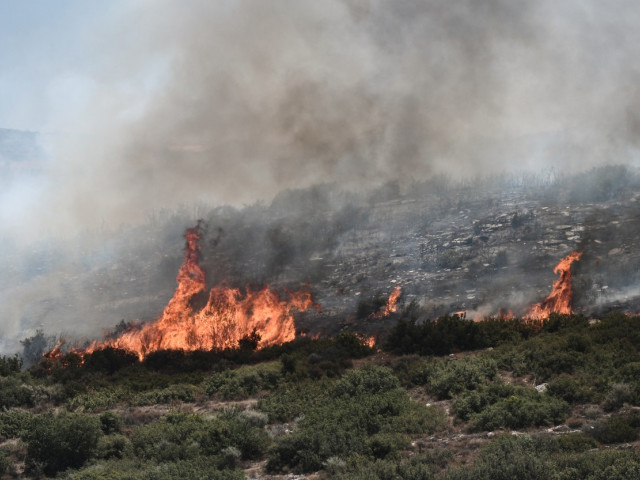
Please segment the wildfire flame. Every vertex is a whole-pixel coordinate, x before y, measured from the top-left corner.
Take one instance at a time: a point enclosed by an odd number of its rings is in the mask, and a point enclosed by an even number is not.
[[[371,348],[375,347],[377,340],[376,336],[370,336],[362,339],[362,343],[365,345],[366,345]]]
[[[552,293],[543,301],[529,308],[524,318],[528,320],[539,320],[548,318],[551,313],[565,314],[569,314],[573,313],[572,306],[572,299],[573,299],[571,267],[573,263],[579,260],[582,256],[582,252],[573,252],[558,263],[554,269],[554,273],[561,275],[553,284]]]
[[[383,318],[391,314],[396,312],[398,307],[397,305],[399,298],[401,294],[401,289],[398,285],[390,294],[386,304],[384,310],[372,314],[370,317],[376,319]]]
[[[201,350],[214,350],[237,347],[241,339],[255,332],[260,336],[259,346],[264,347],[283,343],[295,339],[295,331],[293,311],[305,311],[312,307],[321,312],[321,307],[313,301],[309,291],[287,292],[289,300],[283,300],[267,286],[256,292],[247,288],[244,297],[239,289],[219,285],[211,289],[206,305],[200,311],[194,311],[193,304],[194,297],[206,290],[205,273],[199,264],[199,258],[201,233],[199,224],[185,232],[185,258],[177,276],[177,287],[173,296],[158,319],[138,327],[133,327],[116,338],[94,343],[83,352],[88,353],[108,347],[118,348],[134,352],[142,359],[151,352],[164,349]]]

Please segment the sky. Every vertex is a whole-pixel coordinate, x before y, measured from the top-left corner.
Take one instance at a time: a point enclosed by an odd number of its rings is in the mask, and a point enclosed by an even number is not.
[[[23,228],[25,215],[35,219],[33,228],[59,232],[136,222],[155,209],[195,203],[243,205],[268,200],[283,188],[301,188],[321,182],[341,182],[347,186],[375,184],[395,179],[406,181],[442,172],[455,177],[474,177],[524,169],[574,172],[606,163],[636,163],[640,128],[640,4],[631,0],[539,0],[400,0],[392,2],[380,0],[204,0],[20,1],[0,0],[0,127],[45,133],[50,159],[37,182],[15,185],[3,197],[13,205],[0,216],[4,229]]]
[[[31,0],[27,1],[1,0],[0,5],[0,93],[2,100],[0,111],[0,128],[39,131],[51,126],[47,123],[56,111],[60,110],[60,99],[64,97],[70,106],[81,102],[81,98],[92,85],[87,71],[91,69],[91,59],[84,47],[89,39],[91,30],[108,16],[110,2],[91,2],[76,0]]]

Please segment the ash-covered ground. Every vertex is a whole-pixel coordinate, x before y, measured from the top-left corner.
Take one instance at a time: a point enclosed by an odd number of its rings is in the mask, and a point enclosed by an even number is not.
[[[71,338],[98,337],[121,321],[154,320],[162,311],[175,288],[175,277],[183,259],[184,229],[204,219],[201,259],[210,287],[222,283],[235,287],[256,289],[266,284],[286,295],[286,289],[297,290],[305,283],[324,310],[297,315],[298,331],[330,334],[348,328],[374,334],[393,324],[398,316],[374,320],[368,315],[382,305],[396,285],[402,289],[400,308],[413,302],[425,319],[465,310],[468,316],[497,314],[502,309],[522,315],[528,306],[545,298],[555,278],[553,267],[572,250],[585,252],[573,269],[575,311],[596,315],[610,309],[640,311],[640,175],[629,167],[609,166],[571,177],[533,176],[494,177],[465,184],[441,176],[408,185],[393,182],[365,192],[344,191],[335,185],[322,185],[308,189],[283,191],[269,204],[257,204],[240,208],[183,207],[150,215],[145,223],[113,232],[85,232],[72,242],[34,241],[26,252],[4,238],[0,266],[0,294],[4,307],[3,350],[18,349],[20,340],[41,329],[48,335],[64,335]]]

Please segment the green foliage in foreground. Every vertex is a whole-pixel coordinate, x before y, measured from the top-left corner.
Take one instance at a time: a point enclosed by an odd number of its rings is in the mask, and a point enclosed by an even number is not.
[[[85,366],[70,354],[64,364],[46,363],[30,371],[0,375],[0,440],[11,439],[0,451],[0,471],[6,463],[8,475],[16,475],[13,465],[26,458],[27,475],[75,479],[151,480],[208,478],[230,480],[245,478],[241,469],[262,461],[272,473],[321,471],[320,478],[448,480],[493,479],[591,480],[639,478],[640,457],[634,445],[618,448],[639,438],[640,418],[632,407],[640,404],[640,319],[614,315],[589,325],[583,317],[557,316],[534,329],[520,322],[496,320],[478,326],[456,316],[430,325],[446,352],[491,345],[496,348],[462,355],[383,357],[393,368],[370,366],[354,369],[352,360],[372,353],[352,334],[321,340],[302,339],[266,352],[254,351],[190,353],[162,352],[142,363],[119,351],[103,352]],[[465,431],[512,429],[527,431],[563,422],[571,415],[567,425],[584,433],[524,435],[471,436],[465,450],[438,451],[439,437],[454,437],[438,409],[424,406],[431,399],[450,400],[455,428]],[[218,401],[236,401],[257,398],[257,410],[240,411],[237,407],[211,414],[162,413],[168,403],[182,412],[208,408]],[[404,336],[404,345],[424,345],[434,341]],[[531,386],[548,382],[546,393],[540,393]],[[65,408],[73,413],[41,413]],[[421,403],[410,400],[407,389],[418,399]],[[476,453],[469,449],[482,445]]]
[[[68,472],[59,478],[67,480],[189,480],[203,479],[212,480],[243,480],[245,477],[241,471],[228,469],[220,470],[217,462],[206,457],[197,457],[197,458],[169,463],[142,462],[137,460],[129,459],[121,461],[115,460],[98,462],[81,470]]]
[[[398,380],[389,369],[374,366],[349,372],[313,396],[292,397],[282,400],[301,404],[303,415],[293,433],[279,438],[269,455],[268,471],[280,471],[287,468],[308,472],[320,469],[332,457],[348,458],[354,455],[361,455],[372,458],[392,458],[408,445],[408,438],[402,434],[432,432],[442,423],[442,418],[436,410],[411,402]],[[273,408],[279,403],[266,399],[259,406],[271,416],[283,415],[281,411]]]
[[[136,431],[132,439],[134,452],[139,458],[164,462],[174,462],[202,456],[216,456],[222,466],[223,460],[223,449],[230,447],[237,448],[243,459],[254,459],[262,455],[266,450],[268,442],[268,436],[264,430],[253,426],[249,419],[235,411],[231,410],[211,418],[204,418],[198,415],[170,414],[163,421],[144,426]]]
[[[80,467],[95,454],[99,439],[102,434],[100,421],[96,417],[79,414],[63,414],[59,415],[47,414],[38,417],[37,421],[32,422],[30,430],[26,433],[24,438],[27,444],[26,466],[30,472],[37,474],[41,471],[50,476],[69,468],[76,468]]]
[[[474,429],[485,430],[493,430],[504,427],[513,429],[534,426],[547,426],[557,424],[565,420],[569,411],[568,404],[562,400],[551,397],[543,393],[538,393],[535,389],[522,387],[497,381],[489,385],[463,394],[456,398],[453,403],[456,414],[462,420],[469,421]]]
[[[640,455],[634,452],[618,451],[591,451],[589,443],[573,442],[584,446],[578,451],[568,451],[563,448],[562,440],[552,436],[520,436],[504,435],[498,437],[482,450],[477,460],[469,468],[451,468],[444,473],[444,480],[511,480],[515,479],[532,480],[629,480],[637,478],[640,473]]]

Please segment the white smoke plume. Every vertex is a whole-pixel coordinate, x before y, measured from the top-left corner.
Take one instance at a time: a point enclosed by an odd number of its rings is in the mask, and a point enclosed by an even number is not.
[[[86,34],[86,55],[93,59],[92,66],[68,74],[86,80],[83,108],[66,111],[64,98],[50,120],[51,130],[67,132],[56,141],[36,216],[55,230],[135,221],[149,211],[165,206],[195,202],[243,204],[269,198],[284,187],[301,187],[320,182],[375,183],[393,178],[425,177],[437,171],[470,177],[517,168],[568,170],[634,160],[640,127],[638,111],[640,6],[631,0],[587,1],[462,0],[452,3],[439,0],[358,0],[190,1],[145,0],[116,3],[101,27]]]

